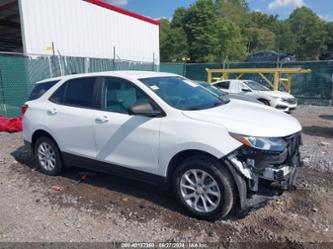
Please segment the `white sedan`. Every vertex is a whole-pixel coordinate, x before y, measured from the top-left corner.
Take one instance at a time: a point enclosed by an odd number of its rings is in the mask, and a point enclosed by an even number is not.
[[[272,91],[268,88],[257,82],[250,80],[224,80],[222,81],[214,82],[213,85],[223,91],[232,95],[244,95],[256,97],[258,101],[282,111],[286,112],[290,112],[296,109],[297,105],[297,101],[295,97],[290,94],[286,92],[276,91]]]

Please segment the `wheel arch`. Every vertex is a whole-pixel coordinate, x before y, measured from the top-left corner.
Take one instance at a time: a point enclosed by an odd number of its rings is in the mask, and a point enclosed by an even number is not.
[[[262,97],[259,97],[257,100],[265,105],[270,106],[271,106],[271,105],[270,101],[266,98]]]
[[[168,187],[171,188],[174,174],[177,168],[182,162],[188,158],[195,156],[200,156],[200,155],[212,158],[212,159],[217,160],[221,162],[221,166],[225,168],[231,175],[235,185],[236,199],[236,204],[240,209],[241,211],[245,211],[247,208],[247,185],[244,179],[237,171],[228,160],[224,157],[220,159],[209,153],[204,151],[198,150],[185,150],[176,154],[170,161],[167,172],[167,179],[166,179]]]
[[[58,148],[60,150],[58,145],[56,141],[52,135],[48,132],[42,129],[38,129],[40,130],[36,130],[33,134],[32,136],[32,140],[31,142],[32,146],[33,150],[32,148],[33,153],[35,153],[34,149],[35,147],[36,141],[37,143],[38,138],[43,137],[47,137],[53,140],[56,145]]]
[[[195,156],[199,156],[201,155],[210,157],[214,159],[218,159],[215,156],[207,152],[200,150],[192,149],[188,149],[190,150],[184,150],[179,152],[175,155],[173,156],[168,165],[167,174],[167,183],[171,185],[173,178],[174,173],[176,169],[182,162],[188,158]]]

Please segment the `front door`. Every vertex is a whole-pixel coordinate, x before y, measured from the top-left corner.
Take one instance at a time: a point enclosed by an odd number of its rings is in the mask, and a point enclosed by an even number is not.
[[[129,108],[135,104],[148,103],[152,103],[151,99],[145,93],[130,82],[121,78],[109,77],[104,79],[101,89],[101,110],[96,112],[94,119],[94,127],[97,151],[96,156],[97,160],[128,168],[156,174],[158,169],[159,149],[159,134],[161,118],[154,118],[139,116],[132,116],[128,114]]]

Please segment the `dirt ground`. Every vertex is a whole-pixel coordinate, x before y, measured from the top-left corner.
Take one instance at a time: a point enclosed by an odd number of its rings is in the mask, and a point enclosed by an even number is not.
[[[287,192],[276,199],[270,201],[263,207],[255,210],[243,218],[231,216],[227,219],[214,222],[201,221],[187,216],[171,194],[160,190],[153,186],[102,174],[88,174],[87,182],[80,182],[80,177],[88,173],[76,168],[66,171],[62,176],[54,177],[45,176],[36,170],[33,163],[28,157],[21,138],[21,134],[0,133],[0,242],[107,242],[111,241],[128,242],[221,242],[225,243],[240,242],[286,242],[286,248],[301,248],[306,247],[304,242],[333,242],[333,108],[324,107],[301,106],[293,115],[299,119],[303,127],[303,138],[302,157],[306,166],[301,168],[297,190],[291,193]]]

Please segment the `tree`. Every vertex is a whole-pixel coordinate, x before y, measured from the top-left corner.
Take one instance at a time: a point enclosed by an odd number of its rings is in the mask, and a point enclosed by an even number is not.
[[[256,11],[249,13],[248,16],[247,15],[248,21],[246,28],[264,28],[272,32],[276,32],[277,27],[278,23],[278,16],[274,15],[269,15],[261,12]]]
[[[168,62],[168,61],[173,62],[178,62],[183,60],[181,59],[188,57],[188,50],[187,37],[182,27],[173,27],[167,19],[162,19],[160,26],[160,53],[161,61]]]
[[[217,19],[215,29],[216,27],[216,42],[215,49],[216,61],[220,60],[222,55],[226,58],[230,60],[238,60],[244,57],[246,51],[246,47],[242,39],[240,29],[237,25],[232,22],[227,20],[221,17]]]
[[[278,21],[277,24],[275,33],[276,35],[276,50],[291,53],[295,53],[297,48],[298,48],[297,39],[296,35],[292,32],[290,24],[288,21]]]
[[[169,47],[168,41],[168,37],[171,31],[170,22],[166,19],[161,19],[160,22],[160,60],[165,62],[170,61],[170,55],[168,52],[168,45]]]
[[[248,18],[247,19],[247,14],[249,10],[248,4],[246,0],[218,0],[216,4],[218,11],[218,15],[223,17],[227,20],[229,20],[233,22],[242,28],[246,25]]]
[[[310,9],[306,7],[303,7],[295,9],[291,15],[290,14],[289,21],[291,26],[292,32],[296,35],[297,39],[296,40],[299,45],[296,50],[297,58],[308,60],[317,59],[321,53],[327,49],[326,41],[328,37],[325,28],[325,24],[323,20],[318,16]]]
[[[184,22],[187,10],[185,10],[187,9],[182,7],[177,9],[176,9],[171,22],[171,26],[174,28],[183,28],[184,26]]]
[[[184,29],[186,33],[189,47],[189,56],[192,62],[208,62],[214,56],[213,52],[214,48],[214,35],[213,35],[215,31],[214,27],[216,19],[214,4],[212,0],[198,0],[195,4],[190,7],[186,13],[184,20],[185,24]]]
[[[182,62],[184,58],[188,58],[188,46],[186,34],[182,28],[171,28],[171,29],[167,37],[166,45],[168,49],[168,53],[169,61],[174,62]]]
[[[218,5],[225,4],[231,4],[235,6],[244,10],[245,11],[249,11],[249,4],[247,0],[216,0],[216,4]]]
[[[250,53],[263,50],[272,50],[275,48],[276,44],[276,35],[272,32],[266,29],[262,28],[247,28],[244,33],[247,44],[248,53]]]
[[[319,18],[312,10],[306,7],[296,8],[287,20],[279,20],[278,16],[274,15],[270,15],[256,11],[250,12],[247,0],[198,0],[188,8],[178,8],[175,12],[171,22],[165,19],[161,20],[160,33],[160,37],[161,61],[182,61],[183,58],[190,58],[192,62],[220,62],[223,55],[231,60],[238,60],[243,58],[246,53],[256,52],[262,50],[274,50],[295,53],[299,59],[317,59],[322,52],[333,51],[333,22],[327,23]]]
[[[331,52],[333,52],[333,22],[330,22],[326,24],[326,33],[328,34],[327,43],[326,42],[327,46],[327,50]]]

